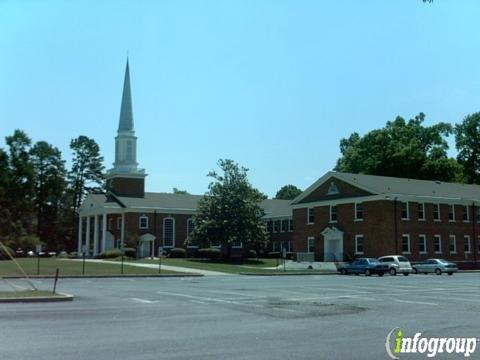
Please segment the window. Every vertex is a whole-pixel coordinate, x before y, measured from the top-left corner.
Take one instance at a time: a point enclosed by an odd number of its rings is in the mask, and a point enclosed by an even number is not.
[[[242,248],[243,244],[242,243],[239,239],[237,239],[233,241],[232,244],[232,248]]]
[[[291,218],[289,221],[289,232],[293,232],[293,221]]]
[[[476,219],[477,223],[480,223],[480,208],[478,205],[476,208]]]
[[[119,217],[117,219],[117,230],[120,230],[122,225],[122,219],[123,218]]]
[[[316,252],[315,251],[315,238],[313,237],[308,237],[307,240],[307,252],[312,253]]]
[[[440,218],[440,205],[438,204],[433,204],[433,213],[434,221],[438,221],[442,220]]]
[[[133,160],[133,145],[131,140],[127,140],[126,153],[126,160]]]
[[[355,254],[358,255],[363,255],[364,253],[364,236],[362,235],[356,235],[355,238]]]
[[[456,248],[456,239],[455,235],[450,235],[449,238],[449,250],[451,254],[455,254],[457,253]]]
[[[410,254],[410,235],[407,234],[403,234],[402,237],[402,253],[405,254]]]
[[[454,205],[450,205],[449,208],[448,218],[450,222],[455,222],[455,207]]]
[[[471,247],[470,240],[470,236],[466,235],[464,237],[464,253],[467,254],[471,253]]]
[[[469,207],[467,206],[463,206],[462,214],[462,218],[463,222],[469,222],[470,220],[469,211]]]
[[[333,205],[331,205],[330,208],[330,222],[337,222],[337,207]]]
[[[267,231],[271,233],[272,231],[273,233],[273,223],[270,219],[268,222],[267,220]]]
[[[166,248],[170,248],[174,247],[175,243],[175,220],[172,218],[164,218],[163,223],[163,239],[164,247]]]
[[[361,203],[356,203],[355,206],[355,219],[356,221],[360,221],[363,220],[363,204]]]
[[[425,213],[425,204],[423,203],[418,203],[418,220],[422,221],[426,220]]]
[[[427,240],[426,235],[422,234],[420,235],[419,236],[419,253],[422,254],[426,254],[427,252]]]
[[[108,218],[108,230],[113,230],[113,218]]]
[[[189,218],[187,221],[187,236],[190,236],[194,229],[194,223],[193,219]]]
[[[440,254],[442,253],[441,236],[442,235],[434,235],[434,251],[436,254]]]
[[[314,222],[314,208],[308,208],[307,215],[307,224],[313,224]]]
[[[141,215],[139,218],[139,228],[142,229],[148,229],[149,224],[148,226],[149,221],[148,216],[144,215]]]
[[[282,220],[281,225],[281,232],[287,232],[288,230],[289,223],[288,220]]]
[[[277,243],[276,242],[272,242],[272,252],[276,252],[276,247]]]
[[[273,231],[274,233],[279,232],[280,232],[280,221],[278,220],[276,221],[274,221],[274,231]]]
[[[409,220],[409,203],[407,202],[401,202],[401,216],[402,220]]]

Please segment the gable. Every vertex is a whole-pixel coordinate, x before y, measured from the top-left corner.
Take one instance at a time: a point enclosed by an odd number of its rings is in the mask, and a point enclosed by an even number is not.
[[[359,197],[373,195],[372,193],[355,186],[349,184],[335,177],[330,176],[315,189],[310,192],[311,193],[297,203],[308,203],[320,201],[326,201],[330,200],[346,198]]]

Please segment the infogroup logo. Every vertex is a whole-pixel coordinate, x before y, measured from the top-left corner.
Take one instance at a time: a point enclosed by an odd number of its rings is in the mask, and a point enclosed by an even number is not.
[[[427,357],[432,358],[441,353],[464,355],[464,357],[469,357],[475,352],[479,339],[475,337],[468,338],[426,337],[422,337],[422,333],[418,332],[412,337],[405,337],[401,328],[397,327],[388,332],[385,344],[386,350],[391,359],[399,359],[400,354],[408,353],[409,354],[415,353],[422,354],[426,354]]]

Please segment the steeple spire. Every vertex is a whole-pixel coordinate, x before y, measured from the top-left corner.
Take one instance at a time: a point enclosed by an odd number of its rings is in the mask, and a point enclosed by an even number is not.
[[[127,56],[127,60],[124,81],[123,92],[121,106],[119,124],[118,130],[134,130],[132,103],[131,95],[130,82],[129,65],[128,58]]]

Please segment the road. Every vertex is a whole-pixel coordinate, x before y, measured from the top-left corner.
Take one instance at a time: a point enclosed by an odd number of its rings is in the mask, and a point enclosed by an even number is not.
[[[426,336],[469,337],[480,337],[480,273],[438,276],[434,275],[368,277],[360,276],[296,276],[274,277],[240,276],[220,276],[190,278],[62,279],[58,290],[75,294],[76,298],[72,303],[28,304],[0,304],[0,321],[2,332],[0,339],[0,359],[47,359],[51,360],[80,359],[282,359],[386,359],[385,341],[387,333],[395,327],[401,327],[408,336],[420,331]],[[51,280],[38,280],[37,285],[44,288],[51,286]],[[427,358],[416,354],[402,359]],[[480,358],[480,346],[472,358]],[[456,358],[449,355],[443,359]]]

